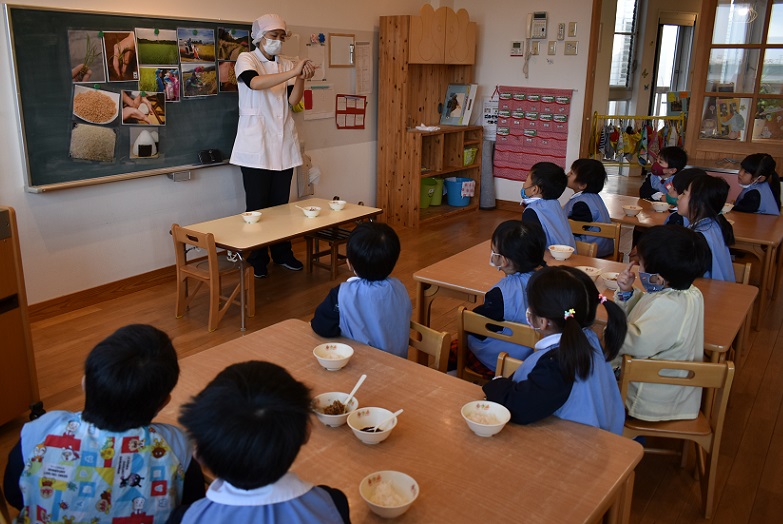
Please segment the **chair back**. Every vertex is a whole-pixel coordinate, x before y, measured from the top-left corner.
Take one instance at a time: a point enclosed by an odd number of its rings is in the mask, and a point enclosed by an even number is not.
[[[514,373],[523,363],[523,361],[509,356],[507,352],[501,352],[498,357],[495,376],[498,377],[510,378]]]
[[[184,271],[188,273],[196,272],[196,266],[188,262],[187,255],[188,245],[202,249],[207,255],[207,271],[209,277],[217,279],[219,271],[218,257],[213,233],[204,233],[191,230],[182,227],[177,224],[173,224],[171,230],[175,247],[176,271]],[[204,273],[203,269],[197,272]],[[199,268],[204,267],[200,263]]]
[[[570,226],[573,234],[578,235],[585,235],[613,239],[613,252],[611,259],[616,261],[620,261],[619,244],[620,244],[621,224],[617,223],[585,222],[573,220],[569,219]],[[591,230],[591,228],[596,230]]]
[[[410,321],[410,332],[409,344],[414,350],[409,352],[409,359],[429,366],[443,373],[447,371],[449,353],[451,341],[448,333],[438,331],[414,321]],[[431,364],[429,357],[432,357]]]
[[[497,321],[468,310],[462,305],[458,309],[458,341],[459,345],[458,354],[457,373],[460,378],[465,378],[475,382],[481,382],[481,380],[472,380],[479,375],[466,368],[466,356],[468,351],[467,338],[468,333],[492,338],[532,348],[540,338],[539,334],[528,325],[510,321]],[[491,328],[507,328],[511,334],[500,333]]]
[[[750,262],[742,264],[744,263],[732,262],[735,276],[735,282],[742,284],[749,284],[750,280],[752,265]]]
[[[10,514],[9,514],[2,488],[0,488],[0,524],[7,524],[10,520]]]
[[[578,255],[590,257],[595,259],[597,252],[597,244],[588,242],[581,241],[575,240],[576,248],[576,252]]]

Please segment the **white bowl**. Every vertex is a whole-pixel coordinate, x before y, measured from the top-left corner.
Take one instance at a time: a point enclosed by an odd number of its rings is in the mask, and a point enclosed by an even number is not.
[[[348,393],[338,392],[329,392],[315,396],[311,404],[311,408],[320,422],[331,427],[338,427],[345,424],[349,414],[358,408],[359,403],[356,397],[352,398],[345,413],[333,415],[323,413],[323,409],[331,405],[336,401],[343,403],[348,398]]]
[[[600,276],[602,272],[599,268],[588,266],[576,266],[576,268],[584,272],[594,281]]]
[[[336,211],[341,210],[346,206],[346,201],[342,200],[334,200],[329,202],[329,205],[331,209]]]
[[[721,212],[722,214],[726,214],[730,212],[733,209],[734,205],[734,204],[728,202],[724,204]]]
[[[642,207],[637,205],[623,205],[622,207],[625,214],[625,215],[630,216],[635,216],[639,214],[642,210]]]
[[[394,518],[404,514],[419,495],[419,487],[416,481],[405,473],[394,471],[378,471],[367,476],[360,482],[359,487],[360,494],[372,512],[384,518]]]
[[[550,245],[548,248],[552,256],[555,260],[562,261],[567,259],[574,253],[574,248],[570,246],[566,245]]]
[[[670,206],[669,206],[668,202],[658,201],[656,201],[651,203],[653,208],[655,211],[660,213],[664,212],[668,210]]]
[[[374,407],[364,407],[356,410],[350,413],[346,421],[356,437],[365,444],[376,444],[386,439],[397,424],[398,418],[396,417],[390,422],[376,432],[372,432],[362,431],[362,429],[374,426],[382,422],[394,413],[384,408]]]
[[[303,207],[301,208],[306,217],[310,218],[314,218],[318,216],[320,214],[321,208],[317,206],[306,206],[308,207]]]
[[[244,221],[249,224],[257,223],[260,220],[262,213],[258,211],[251,211],[249,212],[245,212],[241,214]]]
[[[501,431],[511,417],[510,411],[505,406],[491,401],[482,400],[469,402],[462,407],[461,412],[470,429],[477,435],[481,437],[489,437]]]
[[[337,343],[326,343],[318,345],[314,348],[313,353],[321,365],[326,369],[330,371],[335,371],[341,369],[347,364],[354,352],[353,348],[347,344]]]
[[[601,278],[606,288],[613,290],[618,290],[617,278],[619,274],[618,272],[605,272],[601,274]]]

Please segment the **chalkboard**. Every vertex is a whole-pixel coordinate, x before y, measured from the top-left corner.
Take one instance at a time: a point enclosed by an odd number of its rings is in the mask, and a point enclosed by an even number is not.
[[[138,127],[122,125],[122,115],[103,127],[117,131],[113,161],[93,161],[72,158],[70,154],[71,136],[75,124],[80,121],[73,113],[74,84],[71,75],[69,48],[69,29],[107,32],[151,28],[157,30],[175,30],[179,28],[212,28],[216,39],[219,27],[251,30],[249,23],[207,20],[177,19],[44,9],[5,5],[15,71],[20,127],[27,170],[26,189],[33,192],[146,176],[202,167],[198,153],[203,150],[220,150],[224,162],[230,155],[236,133],[238,114],[237,93],[222,91],[213,96],[183,97],[176,103],[165,102],[165,125],[154,128],[159,134],[159,154],[154,158],[131,158],[131,130]],[[138,90],[138,81],[76,84],[116,93]],[[185,86],[185,76],[181,70],[180,85]]]

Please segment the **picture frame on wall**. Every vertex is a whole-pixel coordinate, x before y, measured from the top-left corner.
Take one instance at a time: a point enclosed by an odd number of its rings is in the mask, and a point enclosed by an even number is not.
[[[478,87],[478,84],[450,84],[445,95],[444,102],[442,103],[440,124],[445,125],[461,125],[465,126],[469,124]]]

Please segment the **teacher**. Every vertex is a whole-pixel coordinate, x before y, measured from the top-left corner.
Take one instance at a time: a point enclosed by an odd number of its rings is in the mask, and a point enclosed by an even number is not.
[[[265,14],[252,23],[251,37],[256,50],[239,54],[235,67],[239,90],[239,118],[237,135],[229,162],[241,167],[246,200],[246,210],[251,211],[288,203],[293,168],[302,164],[298,135],[291,114],[291,107],[299,103],[303,95],[305,79],[312,78],[316,69],[310,60],[303,60],[295,63],[279,56],[282,44],[288,35],[285,21],[276,14]],[[270,246],[271,256],[274,262],[290,270],[300,271],[304,265],[294,257],[289,240]],[[253,265],[255,278],[267,277],[269,254],[266,247],[253,251],[248,261]]]

